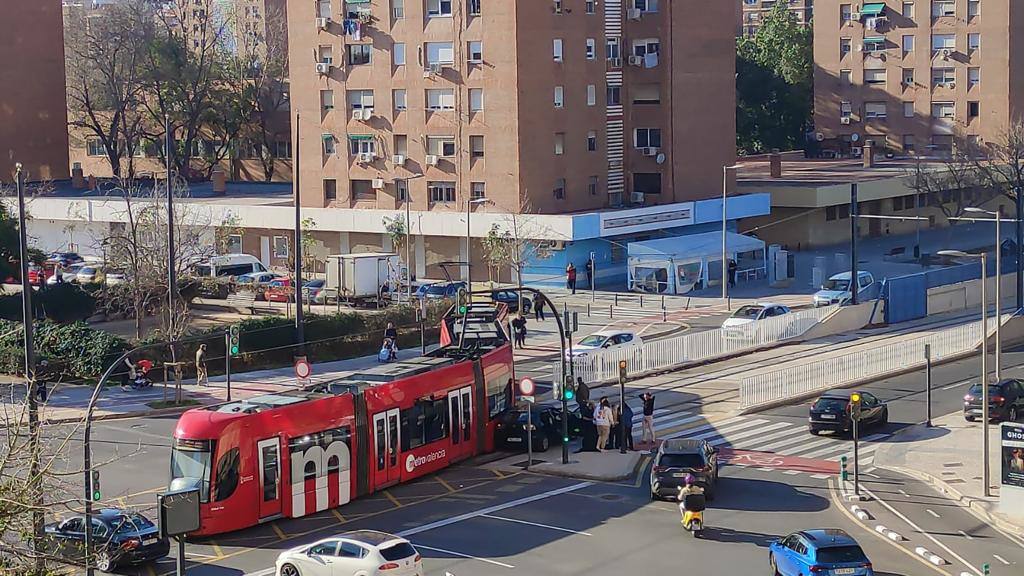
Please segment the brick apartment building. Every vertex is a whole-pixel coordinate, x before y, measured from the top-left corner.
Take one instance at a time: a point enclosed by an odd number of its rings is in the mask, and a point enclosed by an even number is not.
[[[11,182],[14,178],[15,163],[22,163],[28,181],[53,180],[67,178],[69,173],[68,150],[67,107],[64,86],[64,62],[61,5],[57,0],[5,0],[3,7],[3,16],[0,20],[0,53],[5,58],[0,70],[0,83],[3,87],[0,97],[0,182]]]
[[[790,10],[795,13],[799,22],[806,24],[811,24],[814,7],[814,0],[739,0],[741,7],[739,14],[740,18],[738,27],[740,35],[747,36],[753,36],[760,26],[765,14],[772,9],[778,2],[787,3]]]
[[[815,90],[815,134],[826,150],[833,150],[842,155],[859,155],[865,142],[870,140],[877,150],[884,148],[899,154],[917,153],[924,155],[951,148],[955,135],[982,142],[996,140],[1012,118],[1020,114],[1024,99],[1024,2],[1017,0],[888,0],[862,3],[818,0],[814,21]]]

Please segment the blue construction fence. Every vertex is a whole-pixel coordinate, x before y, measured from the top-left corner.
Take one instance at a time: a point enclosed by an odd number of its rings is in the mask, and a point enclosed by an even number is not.
[[[978,262],[936,269],[910,275],[885,279],[880,297],[886,301],[885,312],[886,323],[894,323],[922,318],[928,316],[927,303],[927,291],[931,288],[981,279],[981,267]],[[1002,259],[1001,274],[1016,272],[1016,260],[1011,254]],[[996,270],[996,263],[994,258],[987,261],[986,277],[994,275]]]

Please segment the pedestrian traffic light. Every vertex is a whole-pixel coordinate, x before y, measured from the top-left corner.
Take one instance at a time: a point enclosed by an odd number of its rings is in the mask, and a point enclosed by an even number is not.
[[[862,404],[862,398],[860,394],[855,392],[851,394],[850,399],[850,414],[852,419],[856,420],[860,420],[861,416]]]
[[[562,387],[562,393],[564,401],[572,401],[575,397],[575,385],[572,379],[572,375],[566,375],[564,383]]]
[[[229,328],[229,351],[230,355],[235,356],[239,354],[240,350],[239,342],[240,340],[240,330],[238,325],[231,325]]]
[[[985,562],[982,566],[982,570],[983,576],[987,576],[990,575],[990,564]]]
[[[620,383],[624,383],[627,378],[627,361],[621,360],[619,363],[619,379]]]
[[[98,469],[93,469],[90,474],[90,498],[94,501],[98,501],[101,499],[100,484],[100,473]]]

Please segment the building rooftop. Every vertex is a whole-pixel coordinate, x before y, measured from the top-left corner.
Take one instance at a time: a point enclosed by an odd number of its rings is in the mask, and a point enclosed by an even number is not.
[[[737,163],[737,186],[742,189],[753,186],[763,187],[767,185],[798,186],[815,187],[890,179],[904,177],[914,172],[917,160],[905,157],[888,159],[883,157],[877,158],[873,168],[864,168],[862,159],[816,159],[804,158],[801,152],[782,154],[782,175],[778,178],[771,178],[769,156],[763,155],[741,159]],[[927,160],[921,160],[928,165],[933,164]]]
[[[288,182],[263,183],[259,182],[226,182],[226,193],[218,194],[213,191],[213,183],[209,181],[189,183],[187,193],[182,196],[181,200],[199,202],[220,202],[229,197],[232,204],[249,205],[292,205],[292,184]],[[102,199],[106,197],[118,199],[123,195],[113,180],[102,179],[98,182],[95,189],[79,189],[74,187],[71,180],[59,180],[45,183],[37,186],[39,196],[45,197],[75,199]],[[153,192],[154,180],[140,180],[140,188],[132,197],[150,197]]]

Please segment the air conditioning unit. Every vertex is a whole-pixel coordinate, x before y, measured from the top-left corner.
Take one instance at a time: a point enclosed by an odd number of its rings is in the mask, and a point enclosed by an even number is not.
[[[365,118],[363,109],[355,109],[352,114],[352,118],[355,120],[364,120]]]
[[[440,75],[443,71],[443,64],[439,63],[431,63],[429,66],[430,72],[435,75]]]
[[[854,146],[855,147],[851,147],[851,152],[852,156],[857,157],[861,157],[863,153],[862,147]]]
[[[546,242],[548,249],[556,251],[560,251],[565,249],[565,240],[550,240]]]
[[[645,200],[645,194],[642,192],[631,192],[630,199],[631,203],[636,204],[643,204]]]
[[[956,83],[954,82],[950,82],[945,85],[950,89],[956,89]]]
[[[631,9],[627,9],[627,18],[633,20],[640,20],[643,12],[639,9],[633,8],[629,8]]]
[[[431,68],[428,67],[423,69],[423,78],[430,78],[434,76],[434,73]]]
[[[656,156],[659,152],[659,148],[655,147],[645,147],[640,149],[643,156],[652,157]]]
[[[615,58],[608,58],[608,62],[611,67],[614,68],[621,68],[622,66],[622,59],[617,57],[613,57]]]
[[[380,178],[376,178],[372,180],[372,187],[375,189],[383,189],[385,185],[384,179]]]
[[[322,17],[317,17],[316,20],[316,25],[319,30],[326,30],[330,22],[330,18]]]
[[[361,163],[371,163],[375,160],[375,155],[370,152],[363,152],[358,155],[358,161]]]
[[[425,160],[426,164],[430,166],[437,166],[440,158],[436,155],[426,155]]]
[[[367,121],[371,120],[373,118],[374,110],[373,108],[362,108],[362,120]]]
[[[400,154],[395,154],[397,155],[393,155],[392,160],[393,164],[397,166],[401,166],[405,164],[405,156]]]
[[[862,44],[858,44],[856,48],[857,53],[858,52],[862,52],[866,50],[865,46]]]
[[[644,56],[630,55],[628,58],[628,64],[635,66],[642,66],[644,61]]]
[[[949,49],[942,49],[940,53],[941,57],[944,59],[948,59],[952,53],[953,52]]]
[[[841,117],[840,120],[841,125],[850,125],[851,123],[851,117],[845,116],[847,117]]]
[[[861,18],[861,13],[859,12],[852,12],[851,15],[851,20],[854,21],[859,21]]]
[[[325,75],[329,74],[332,65],[328,63],[320,62],[316,64],[316,72],[321,75]]]

